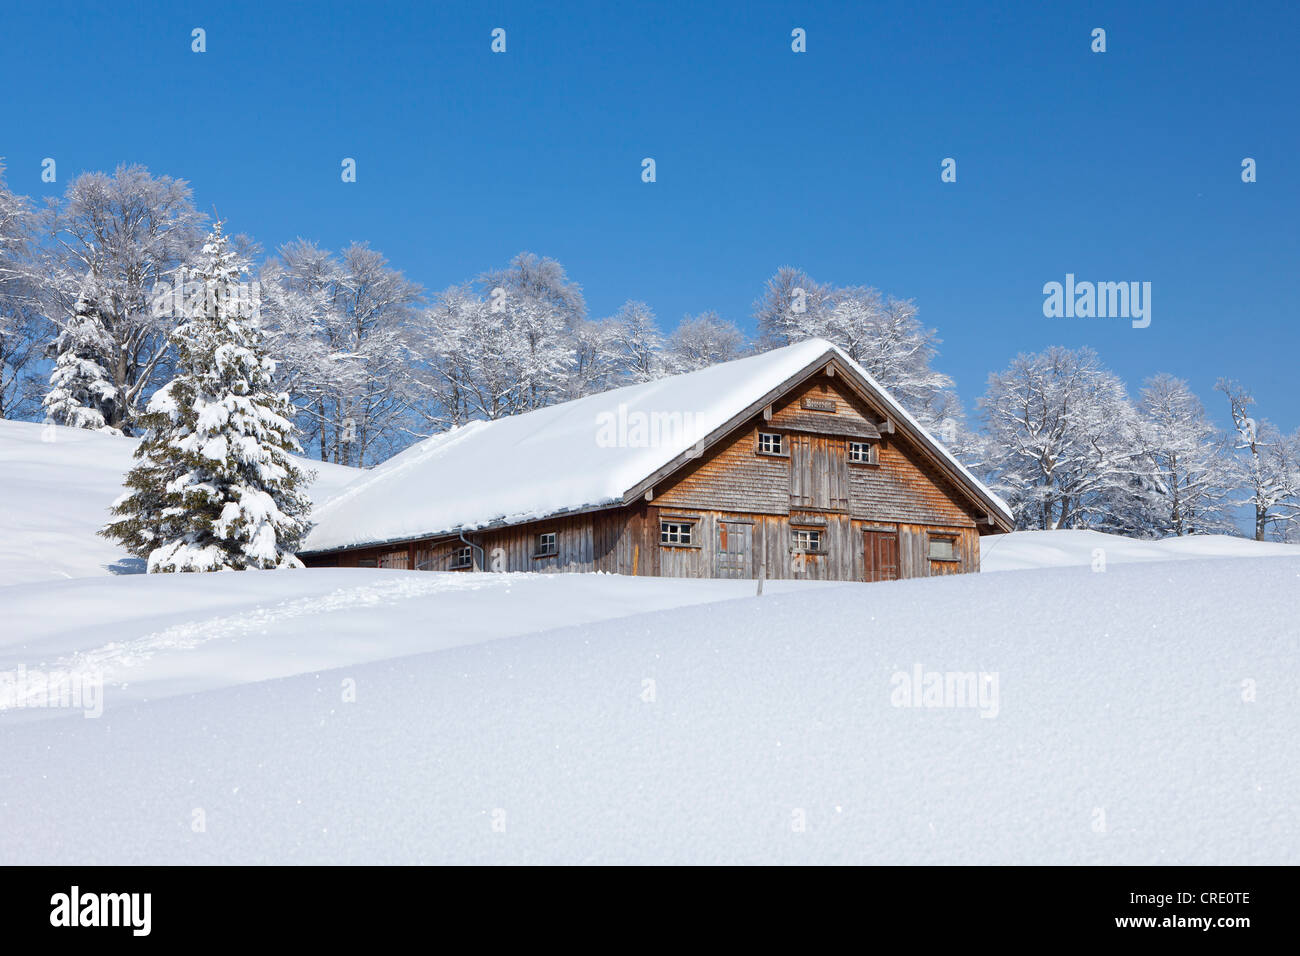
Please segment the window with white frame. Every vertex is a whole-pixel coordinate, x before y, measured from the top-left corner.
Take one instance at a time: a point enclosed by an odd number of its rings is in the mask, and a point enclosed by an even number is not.
[[[473,561],[472,548],[468,546],[455,548],[451,553],[449,566],[450,570],[473,569]]]
[[[853,463],[868,464],[877,464],[876,447],[873,443],[865,442],[849,442],[848,451],[848,460]]]
[[[661,520],[661,544],[673,546],[693,546],[693,525],[690,521],[674,520]]]
[[[537,535],[535,552],[535,556],[540,557],[556,555],[558,553],[557,532],[545,532]]]
[[[764,454],[779,455],[783,455],[783,446],[782,435],[778,433],[763,432],[759,432],[757,449],[759,453]]]
[[[947,535],[930,535],[929,540],[929,559],[941,561],[955,561],[959,559],[956,548],[956,537]]]
[[[822,549],[822,531],[814,529],[792,529],[792,550],[799,553],[820,553]]]

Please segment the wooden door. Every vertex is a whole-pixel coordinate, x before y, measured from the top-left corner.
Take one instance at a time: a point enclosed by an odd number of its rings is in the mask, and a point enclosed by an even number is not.
[[[753,578],[753,524],[746,522],[720,520],[717,522],[714,576],[722,578]]]
[[[869,531],[864,532],[865,541],[864,558],[864,580],[868,582],[897,580],[899,575],[899,545],[897,531]]]

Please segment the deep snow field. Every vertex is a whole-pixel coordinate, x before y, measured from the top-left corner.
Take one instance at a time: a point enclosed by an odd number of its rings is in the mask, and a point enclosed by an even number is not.
[[[108,508],[122,492],[122,478],[134,463],[135,440],[70,428],[0,420],[0,585],[143,571],[143,563],[94,533],[109,519]],[[356,469],[302,459],[304,468],[316,471],[316,479],[309,487],[310,498],[318,504],[338,493],[362,472]]]
[[[1223,538],[1141,543],[1088,532],[1038,532],[985,538],[985,574],[882,584],[769,583],[758,598],[752,582],[339,570],[162,576],[123,574],[125,556],[94,533],[129,461],[130,441],[77,432],[41,443],[39,425],[0,426],[0,863],[636,862],[1129,863],[1300,863],[1299,548]],[[39,673],[71,671],[102,676],[104,693],[93,708],[44,708]],[[312,494],[321,502],[355,473],[326,465]],[[903,699],[918,668],[926,693]],[[968,673],[979,692],[957,695]],[[26,689],[4,694],[20,672]]]

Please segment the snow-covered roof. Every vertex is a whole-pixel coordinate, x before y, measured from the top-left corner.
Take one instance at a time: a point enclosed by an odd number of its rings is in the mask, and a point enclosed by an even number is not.
[[[624,494],[685,454],[792,379],[833,358],[864,381],[879,404],[945,464],[1008,525],[1013,521],[1004,503],[985,487],[843,351],[824,339],[810,339],[780,349],[643,384],[629,386],[494,421],[477,421],[424,440],[380,465],[313,512],[314,526],[302,550],[314,552],[403,540],[543,518],[557,514],[624,503]]]

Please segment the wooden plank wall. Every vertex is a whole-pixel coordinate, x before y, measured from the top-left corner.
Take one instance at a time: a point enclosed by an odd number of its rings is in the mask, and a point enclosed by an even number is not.
[[[899,575],[904,578],[979,571],[979,535],[976,528],[862,520],[848,515],[809,510],[785,516],[643,505],[534,523],[467,536],[485,549],[488,570],[548,572],[585,571],[672,577],[714,577],[716,566],[719,521],[752,522],[752,576],[765,566],[770,579],[864,580],[865,529],[896,531],[899,542]],[[354,551],[307,560],[311,566],[356,566],[360,559],[376,560],[381,567],[449,571],[453,553],[464,545],[456,538],[417,542],[406,545]],[[659,519],[683,519],[693,523],[695,544],[689,547],[665,546],[659,542]],[[821,532],[825,554],[808,554],[798,563],[792,550],[792,531],[796,528],[816,529]],[[929,537],[937,533],[955,537],[958,561],[929,560]],[[553,530],[557,533],[557,556],[535,557],[536,534]]]
[[[470,534],[471,540],[485,549],[487,564],[506,571],[595,571],[652,576],[713,577],[716,571],[718,521],[752,521],[753,575],[765,565],[767,578],[864,580],[864,531],[867,527],[898,532],[900,578],[978,571],[980,516],[918,452],[888,433],[882,419],[834,379],[819,374],[803,388],[774,404],[770,421],[760,414],[665,485],[654,489],[653,501]],[[445,537],[307,558],[315,566],[355,566],[359,560],[376,560],[381,566],[449,569],[452,553],[463,545],[456,537]],[[864,424],[880,426],[877,464],[847,463],[847,438],[799,431],[821,414],[860,434]],[[660,545],[660,519],[674,516],[694,521],[696,544],[690,548]],[[791,527],[817,528],[823,535],[826,554],[806,555],[799,568],[791,554]],[[931,561],[928,536],[937,531],[956,536],[958,561]],[[780,457],[755,453],[759,430],[782,431],[788,452]],[[544,558],[535,557],[536,535],[555,530],[560,553]],[[817,400],[804,408],[805,395]]]
[[[655,504],[666,507],[716,509],[747,513],[786,514],[789,508],[790,481],[790,460],[788,456],[759,455],[754,452],[762,418],[757,417],[736,433],[734,438],[711,449],[670,485],[655,489]]]

